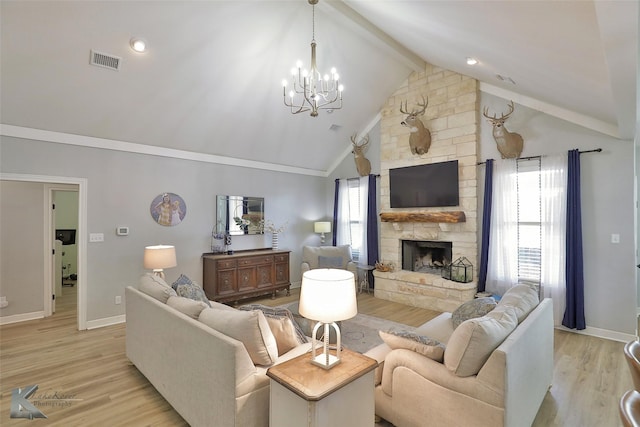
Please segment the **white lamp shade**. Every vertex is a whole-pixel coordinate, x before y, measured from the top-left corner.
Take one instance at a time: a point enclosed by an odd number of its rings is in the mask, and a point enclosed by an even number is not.
[[[161,269],[174,267],[177,265],[175,247],[168,245],[156,245],[154,246],[149,246],[145,247],[144,256],[144,267],[148,269]]]
[[[331,222],[315,222],[314,225],[314,232],[317,233],[327,233],[331,232]]]
[[[325,323],[329,323],[349,319],[357,315],[357,305],[354,274],[350,271],[338,269],[314,269],[303,273],[299,306],[299,314],[309,319]]]

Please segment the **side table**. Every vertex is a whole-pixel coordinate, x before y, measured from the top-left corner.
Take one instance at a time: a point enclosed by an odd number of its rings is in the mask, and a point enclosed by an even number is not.
[[[341,362],[331,369],[327,370],[311,364],[311,355],[307,353],[268,369],[267,374],[270,379],[270,427],[333,427],[338,426],[361,427],[371,427],[374,423],[375,414],[374,393],[374,370],[379,364],[373,359],[345,348],[341,354]]]
[[[368,293],[370,292],[369,283],[369,272],[375,269],[375,266],[362,264],[357,264],[358,276],[363,275],[362,281],[358,277],[359,282],[358,287],[359,293],[362,293],[363,289]]]

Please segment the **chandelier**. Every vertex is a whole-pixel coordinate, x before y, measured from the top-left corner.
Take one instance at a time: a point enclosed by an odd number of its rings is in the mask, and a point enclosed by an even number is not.
[[[291,70],[293,81],[292,89],[287,93],[288,82],[283,79],[283,88],[284,104],[291,109],[291,114],[297,114],[302,112],[311,111],[310,115],[314,117],[318,116],[318,110],[322,109],[333,110],[342,108],[342,95],[343,87],[339,82],[339,76],[334,68],[332,68],[330,74],[321,75],[317,68],[316,61],[315,20],[315,5],[320,0],[308,0],[308,3],[312,5],[313,10],[311,52],[311,66],[310,70],[302,69],[302,61],[297,61],[296,66]]]

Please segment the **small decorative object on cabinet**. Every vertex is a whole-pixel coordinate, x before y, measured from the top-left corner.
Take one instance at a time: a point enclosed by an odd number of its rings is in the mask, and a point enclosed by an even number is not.
[[[470,262],[466,257],[460,257],[452,263],[442,268],[442,277],[446,279],[458,282],[465,283],[471,282],[473,279],[473,266]]]
[[[289,266],[289,251],[269,250],[237,251],[233,254],[203,254],[203,287],[208,299],[220,302],[234,302],[247,298],[268,294],[275,298],[276,291],[286,289],[288,296],[290,287]]]

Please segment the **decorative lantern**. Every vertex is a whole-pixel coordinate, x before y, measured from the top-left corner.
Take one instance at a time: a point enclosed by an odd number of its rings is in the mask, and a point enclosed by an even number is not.
[[[442,277],[446,279],[458,282],[465,283],[473,281],[473,266],[470,262],[466,257],[460,257],[452,263],[442,269]]]

